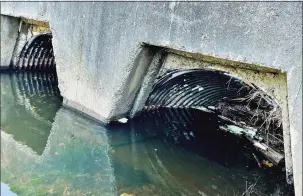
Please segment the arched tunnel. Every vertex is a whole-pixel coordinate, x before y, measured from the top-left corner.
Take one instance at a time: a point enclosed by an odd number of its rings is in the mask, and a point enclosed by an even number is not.
[[[52,34],[50,33],[43,33],[31,37],[25,44],[22,49],[19,55],[18,54],[18,59],[15,65],[12,64],[11,66],[13,69],[30,70],[48,72],[54,73],[56,72],[55,67],[55,60],[53,51],[52,40]]]
[[[200,135],[203,144],[211,144],[211,149],[221,149],[217,151],[208,150],[203,153],[209,154],[211,151],[215,157],[222,153],[230,153],[238,149],[227,149],[231,146],[235,148],[241,148],[245,151],[249,149],[249,156],[260,167],[264,165],[270,167],[277,165],[283,166],[284,160],[283,131],[281,120],[281,109],[276,100],[252,83],[247,83],[225,72],[208,69],[175,69],[168,71],[157,79],[147,100],[144,108],[136,118],[142,121],[150,121],[153,126],[166,126],[166,128],[175,134],[168,134],[173,140],[187,142],[193,139],[196,135]],[[230,145],[233,143],[241,143],[240,145]]]

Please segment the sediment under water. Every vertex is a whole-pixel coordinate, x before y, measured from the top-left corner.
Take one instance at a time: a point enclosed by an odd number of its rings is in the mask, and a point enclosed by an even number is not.
[[[125,124],[113,124],[104,126],[89,119],[62,106],[58,88],[54,76],[44,74],[19,71],[1,74],[1,181],[9,186],[11,191],[20,196],[27,195],[78,195],[113,196],[125,193],[138,196],[153,195],[165,196],[202,195],[214,196],[221,195],[241,195],[247,190],[253,195],[292,195],[291,191],[285,186],[285,173],[274,168],[260,168],[246,156],[242,142],[235,140],[232,136],[212,131],[213,127],[208,123],[195,123],[189,126],[180,119],[174,118],[173,122],[155,120],[152,115],[137,118]]]

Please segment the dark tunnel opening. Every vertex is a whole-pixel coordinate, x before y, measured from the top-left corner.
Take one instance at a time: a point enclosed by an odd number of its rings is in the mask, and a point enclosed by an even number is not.
[[[284,169],[284,152],[283,133],[281,109],[275,99],[253,84],[245,82],[225,72],[206,69],[176,69],[168,71],[157,79],[143,109],[137,116],[134,121],[147,121],[158,127],[166,127],[163,136],[167,135],[167,139],[179,143],[184,143],[191,149],[226,165],[229,165],[227,159],[234,158],[233,163],[240,163],[247,164],[259,167]]]
[[[40,71],[52,73],[56,73],[56,67],[52,43],[52,34],[50,33],[43,33],[31,37],[26,43],[23,47],[18,57],[18,61],[17,61],[16,65],[11,65],[12,69],[27,70]]]
[[[48,89],[50,86],[53,92],[62,99],[58,85],[58,79],[56,69],[56,64],[55,59],[52,42],[52,35],[51,31],[46,33],[41,33],[33,36],[25,43],[20,52],[17,56],[17,61],[12,61],[10,65],[10,69],[12,72],[20,72],[19,75],[23,72],[27,77],[29,81],[38,80],[42,82],[28,83],[33,85],[33,89],[35,89],[34,87],[36,84],[38,89]]]

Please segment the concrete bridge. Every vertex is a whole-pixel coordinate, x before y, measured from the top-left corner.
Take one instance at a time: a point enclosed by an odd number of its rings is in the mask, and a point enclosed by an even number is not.
[[[16,40],[27,40],[28,26],[20,25],[20,21],[32,19],[40,24],[48,23],[53,36],[53,45],[60,90],[65,104],[102,121],[109,122],[125,116],[132,116],[142,108],[151,90],[151,86],[159,75],[165,70],[173,68],[210,68],[228,71],[234,75],[240,77],[249,82],[253,82],[277,99],[282,109],[287,172],[289,183],[293,172],[296,195],[302,195],[302,50],[302,2],[254,2],[244,3],[224,2],[220,3],[196,2],[131,2],[127,3],[115,2],[79,2],[75,3],[61,2],[1,2],[1,68],[7,68],[16,53]]]

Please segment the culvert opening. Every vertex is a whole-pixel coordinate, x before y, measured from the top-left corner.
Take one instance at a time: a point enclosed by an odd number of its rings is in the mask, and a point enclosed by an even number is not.
[[[49,23],[46,21],[40,21],[24,18],[19,18],[19,26],[17,40],[16,40],[11,60],[9,67],[12,74],[17,74],[19,79],[21,75],[21,78],[18,83],[20,86],[21,84],[28,81],[29,91],[36,93],[44,93],[51,94],[57,96],[62,100],[58,86],[58,81],[56,69],[56,65],[53,48],[52,41],[52,34]]]
[[[28,79],[30,88],[35,92],[41,92],[42,88],[45,93],[49,93],[58,96],[62,99],[58,85],[58,79],[56,69],[56,65],[55,60],[52,43],[52,32],[43,32],[41,33],[37,33],[34,35],[26,42],[17,56],[17,60],[12,62],[10,67],[13,72],[21,72],[15,74],[19,75],[23,75]],[[24,82],[24,80],[20,83]]]
[[[243,153],[246,160],[241,162],[245,165],[248,161],[250,166],[261,168],[269,168],[281,171],[285,169],[284,156],[283,130],[282,123],[281,109],[276,100],[254,84],[247,83],[225,72],[206,69],[174,69],[168,71],[157,79],[143,109],[136,119],[152,121],[154,125],[166,127],[169,133],[167,137],[177,142],[184,142],[191,146],[191,140],[200,135],[201,142],[207,144],[212,143],[210,147],[203,146],[199,149],[194,149],[199,152],[203,148],[202,152],[212,156],[209,157],[220,157],[221,152],[214,152],[209,149],[225,149],[222,156],[233,157],[237,160],[236,154]],[[228,165],[228,161],[225,160],[220,163]]]
[[[28,40],[23,47],[18,57],[16,64],[12,64],[12,69],[27,70],[40,71],[52,73],[56,73],[56,68],[54,55],[53,51],[52,40],[52,35],[49,31],[48,33],[43,33],[36,35],[35,35]]]

